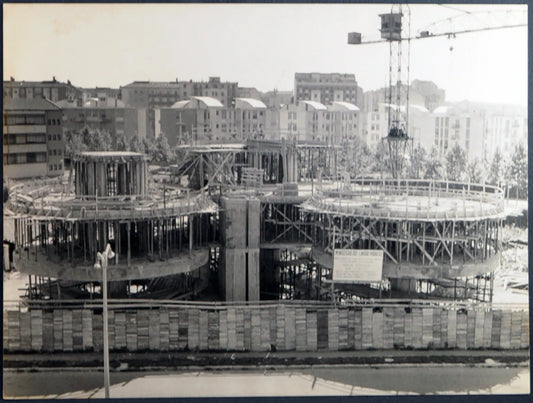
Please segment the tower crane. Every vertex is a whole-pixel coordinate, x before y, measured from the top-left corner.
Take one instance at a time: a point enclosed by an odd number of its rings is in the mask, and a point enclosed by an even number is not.
[[[402,171],[408,144],[412,144],[412,138],[409,134],[408,126],[409,120],[409,90],[410,44],[412,40],[442,37],[455,38],[457,35],[492,30],[521,27],[527,26],[527,10],[507,10],[470,12],[463,9],[461,14],[432,23],[418,30],[416,35],[411,35],[411,13],[409,5],[398,3],[392,5],[390,13],[380,14],[381,20],[380,39],[364,40],[360,32],[348,32],[348,44],[355,45],[360,45],[382,43],[389,43],[389,83],[386,93],[388,112],[388,119],[387,136],[383,138],[389,153],[389,167],[393,178],[398,178]]]

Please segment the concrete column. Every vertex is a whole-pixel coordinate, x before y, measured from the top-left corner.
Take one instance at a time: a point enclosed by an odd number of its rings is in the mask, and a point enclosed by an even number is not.
[[[222,258],[219,276],[221,291],[226,301],[257,301],[260,297],[259,270],[260,215],[260,201],[254,198],[250,199],[234,197],[222,197],[221,202],[223,211],[221,215],[221,229],[224,246],[222,250]]]

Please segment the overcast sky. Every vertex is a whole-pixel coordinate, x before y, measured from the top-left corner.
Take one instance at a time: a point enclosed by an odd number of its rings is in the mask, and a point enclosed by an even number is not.
[[[346,44],[348,31],[359,31],[368,39],[379,38],[379,14],[390,12],[390,5],[330,5],[280,5],[258,4],[252,5],[168,4],[158,5],[8,4],[4,4],[4,81],[12,76],[19,80],[48,80],[54,76],[61,81],[71,80],[74,85],[85,87],[104,86],[119,87],[135,80],[169,81],[178,80],[207,80],[209,76],[220,76],[223,81],[237,81],[240,86],[250,86],[262,90],[293,90],[295,72],[331,72],[354,73],[359,85],[365,90],[377,89],[388,84],[388,44],[356,46]],[[439,38],[411,41],[410,79],[431,80],[445,90],[447,101],[468,100],[489,102],[527,104],[527,27],[460,35],[453,40]],[[464,10],[471,12],[490,9],[526,8],[527,6],[411,5],[411,29],[412,33],[437,21],[458,15]],[[443,24],[453,28],[478,27],[480,23],[478,14],[465,14],[459,18]],[[499,21],[513,23],[508,18]]]

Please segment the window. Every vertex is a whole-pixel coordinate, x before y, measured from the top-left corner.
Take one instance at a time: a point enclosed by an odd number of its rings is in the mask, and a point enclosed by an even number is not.
[[[53,165],[49,165],[49,169],[50,171],[54,170]]]

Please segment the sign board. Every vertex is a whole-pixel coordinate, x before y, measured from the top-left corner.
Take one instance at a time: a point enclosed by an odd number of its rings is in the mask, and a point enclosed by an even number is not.
[[[382,279],[383,257],[383,250],[339,249],[334,250],[333,269],[333,282],[356,282],[361,283],[380,282]]]

